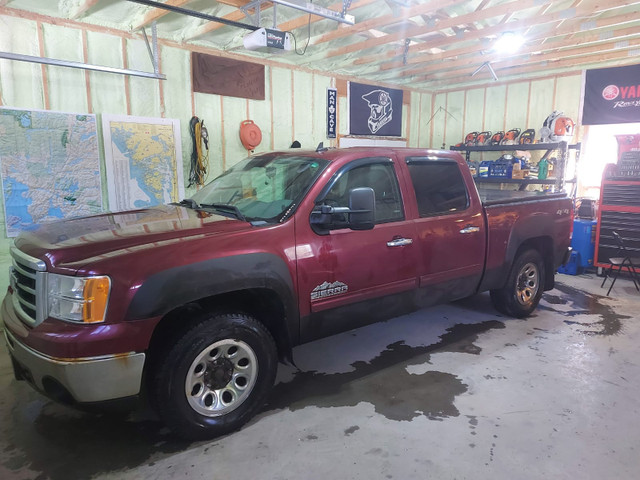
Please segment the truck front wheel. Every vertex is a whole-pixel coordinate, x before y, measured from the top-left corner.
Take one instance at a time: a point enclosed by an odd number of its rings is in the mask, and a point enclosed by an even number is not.
[[[153,386],[154,402],[163,421],[177,434],[188,439],[205,439],[221,435],[237,429],[249,420],[264,403],[273,384],[277,369],[277,352],[274,340],[264,325],[248,315],[237,314],[205,314],[194,322],[190,328],[183,332],[156,367]]]
[[[518,318],[524,318],[531,314],[537,306],[543,293],[543,284],[545,276],[545,268],[543,258],[535,248],[523,252],[516,258],[513,264],[505,285],[502,289],[491,290],[490,294],[493,305],[500,312],[506,315]]]

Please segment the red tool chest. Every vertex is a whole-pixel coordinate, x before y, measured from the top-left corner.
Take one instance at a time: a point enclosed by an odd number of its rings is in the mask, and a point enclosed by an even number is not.
[[[640,134],[635,135],[616,135],[618,143],[618,164],[607,164],[604,170],[601,184],[596,237],[595,256],[594,266],[599,270],[610,267],[609,258],[617,256],[618,247],[612,234],[613,230],[617,232],[623,237],[627,249],[632,257],[640,257]],[[636,266],[636,271],[640,271]]]

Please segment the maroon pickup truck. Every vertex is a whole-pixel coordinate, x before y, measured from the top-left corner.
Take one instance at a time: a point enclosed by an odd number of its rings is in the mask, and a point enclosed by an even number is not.
[[[535,309],[544,290],[553,289],[555,269],[565,260],[570,240],[571,200],[561,193],[489,191],[481,197],[463,159],[457,152],[378,148],[320,149],[313,151],[274,152],[247,158],[179,204],[50,223],[18,236],[12,249],[11,283],[1,309],[5,337],[16,375],[56,401],[79,405],[136,398],[144,393],[166,424],[183,437],[208,438],[238,428],[262,407],[274,382],[278,361],[291,362],[293,346],[429,305],[463,298],[487,290],[496,308],[508,316],[525,317]]]

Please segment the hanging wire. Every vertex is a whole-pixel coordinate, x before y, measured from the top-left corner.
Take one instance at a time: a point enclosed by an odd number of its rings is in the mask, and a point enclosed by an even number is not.
[[[197,187],[203,186],[206,180],[209,167],[209,142],[208,131],[204,125],[204,120],[200,120],[197,116],[193,116],[189,124],[190,133],[192,140],[193,148],[191,156],[191,161],[188,187],[196,186]]]
[[[294,33],[293,32],[289,32],[292,36],[294,40],[294,49],[296,54],[301,55],[305,55],[308,46],[309,46],[311,35],[311,14],[309,14],[308,19],[308,36],[306,44],[302,52],[299,52],[298,49],[297,44],[297,40]]]

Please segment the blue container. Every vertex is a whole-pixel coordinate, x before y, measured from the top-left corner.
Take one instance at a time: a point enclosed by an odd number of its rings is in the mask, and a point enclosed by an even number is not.
[[[573,225],[573,230],[571,244],[573,251],[579,252],[579,260],[578,267],[584,268],[593,267],[596,229],[597,220],[591,220],[575,219]]]
[[[493,162],[489,160],[484,160],[486,161],[482,161],[479,165],[478,172],[478,177],[482,177],[485,178],[489,177],[489,173],[490,167]]]
[[[489,177],[512,178],[512,172],[513,164],[511,160],[500,159],[493,161],[489,168]]]
[[[576,275],[583,270],[579,267],[580,259],[580,253],[574,250],[571,253],[570,257],[568,261],[565,265],[558,267],[558,273],[566,274],[571,275]]]

